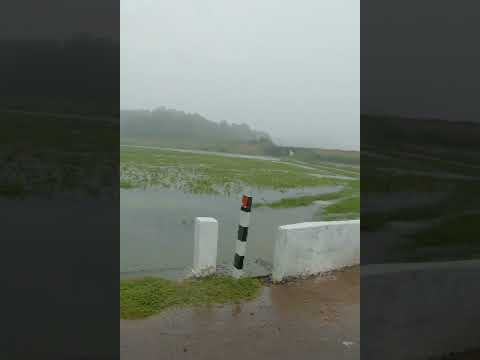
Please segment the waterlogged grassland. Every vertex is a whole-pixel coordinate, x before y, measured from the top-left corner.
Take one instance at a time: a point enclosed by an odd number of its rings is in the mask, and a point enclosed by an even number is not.
[[[338,191],[333,193],[317,194],[294,197],[286,197],[274,202],[255,202],[255,207],[286,208],[308,206],[320,201],[328,201],[322,213],[322,218],[341,219],[358,218],[360,202],[359,193],[359,178],[346,179],[341,177],[359,174],[354,170],[339,169],[330,164],[321,167],[316,164],[300,163],[291,163],[284,161],[275,161],[259,159],[229,157],[211,154],[198,154],[160,149],[121,147],[121,171],[120,186],[124,189],[141,188],[153,186],[176,189],[188,193],[203,194],[219,194],[230,195],[239,193],[246,187],[267,190],[286,191],[290,189],[315,188],[325,186],[340,186]]]
[[[349,197],[341,199],[325,207],[325,215],[326,219],[336,219],[345,218],[345,215],[348,215],[347,218],[359,218],[360,210],[360,196],[352,196],[354,197]]]
[[[475,167],[471,172],[458,173],[450,171],[448,167],[436,169],[428,173],[429,166],[423,166],[423,161],[412,161],[408,164],[411,171],[408,175],[385,171],[383,177],[365,178],[363,184],[365,190],[364,197],[365,203],[369,205],[371,200],[385,198],[387,203],[395,203],[389,195],[398,200],[402,198],[417,198],[411,204],[399,202],[397,207],[388,207],[365,212],[362,216],[361,226],[363,231],[384,231],[388,233],[390,226],[396,225],[399,229],[419,226],[419,230],[406,231],[403,235],[405,243],[392,250],[392,262],[399,258],[403,261],[429,261],[454,260],[480,258],[480,245],[477,240],[479,236],[474,227],[480,220],[480,208],[477,200],[480,195],[480,189]],[[396,168],[400,166],[392,159],[389,166]],[[432,199],[423,203],[420,199]],[[374,165],[371,160],[369,165]],[[439,162],[434,164],[439,167]],[[366,210],[371,208],[367,205]]]
[[[217,155],[185,153],[174,151],[155,149],[127,148],[121,147],[121,176],[120,183],[122,188],[130,188],[154,186],[159,186],[178,189],[187,192],[195,193],[228,194],[241,191],[244,186],[248,186],[263,189],[283,190],[295,188],[314,187],[345,184],[344,180],[320,177],[315,175],[337,175],[334,171],[306,168],[284,162],[264,160],[226,157]]]
[[[116,125],[111,122],[103,121],[72,115],[15,112],[0,110],[0,119],[2,123],[2,130],[0,134],[0,197],[10,197],[14,198],[32,195],[49,195],[60,192],[78,192],[91,194],[95,197],[100,192],[110,194],[115,194],[115,183],[118,172],[118,155],[114,150],[118,142],[118,132],[114,131]]]
[[[305,206],[309,206],[315,203],[322,205],[314,218],[320,220],[337,220],[358,219],[360,216],[360,182],[357,180],[344,181],[342,190],[330,193],[303,196],[292,198],[285,198],[269,203],[265,203],[255,206],[267,206],[271,208],[289,208]]]
[[[364,171],[362,178],[362,231],[376,233],[371,241],[378,241],[377,235],[388,237],[392,244],[387,255],[388,261],[441,261],[480,258],[479,235],[474,226],[480,221],[480,207],[478,201],[480,194],[480,152],[478,148],[478,138],[480,127],[474,124],[430,120],[422,122],[403,119],[371,119],[362,116],[362,133],[366,134],[366,141],[362,141],[362,167]]]
[[[180,307],[200,305],[232,303],[253,298],[257,295],[261,287],[261,283],[258,279],[252,278],[242,278],[238,280],[224,276],[211,276],[207,278],[186,280],[181,282],[175,282],[159,278],[150,277],[138,279],[121,280],[120,287],[120,319],[135,319],[147,317],[172,307]]]

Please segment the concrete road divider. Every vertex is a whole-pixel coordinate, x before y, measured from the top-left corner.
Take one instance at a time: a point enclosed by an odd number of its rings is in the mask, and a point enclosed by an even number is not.
[[[275,244],[272,279],[276,282],[282,281],[285,277],[311,275],[344,267],[359,264],[360,258],[360,220],[351,220],[347,221],[311,222],[280,226],[279,227]]]

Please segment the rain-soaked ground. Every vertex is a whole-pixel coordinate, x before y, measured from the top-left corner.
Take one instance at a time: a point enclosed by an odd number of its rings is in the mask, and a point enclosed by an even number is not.
[[[122,320],[120,324],[121,346],[121,358],[134,360],[183,359],[207,360],[242,359],[326,359],[360,359],[360,275],[358,267],[348,269],[316,277],[275,285],[266,285],[259,296],[255,300],[233,305],[213,306],[171,310],[143,320]]]

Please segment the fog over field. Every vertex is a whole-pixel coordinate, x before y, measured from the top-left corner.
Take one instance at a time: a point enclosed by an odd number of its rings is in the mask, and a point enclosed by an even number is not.
[[[211,120],[219,122],[225,120],[231,123],[245,123],[257,130],[266,131],[280,144],[329,148],[358,149],[360,141],[359,125],[360,89],[360,17],[358,0],[345,0],[330,2],[307,0],[301,2],[264,0],[260,1],[225,2],[220,0],[197,1],[189,0],[169,1],[123,0],[121,4],[121,109],[150,109],[162,106],[200,114]]]

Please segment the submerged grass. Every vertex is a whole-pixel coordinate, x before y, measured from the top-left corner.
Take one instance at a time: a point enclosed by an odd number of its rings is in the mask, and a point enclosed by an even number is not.
[[[318,177],[311,173],[335,175],[334,171],[305,169],[290,163],[266,160],[225,157],[220,155],[184,153],[176,151],[157,149],[127,148],[121,147],[121,188],[152,186],[158,186],[174,188],[185,192],[198,193],[227,193],[238,192],[244,186],[248,186],[278,190],[296,188],[344,184],[345,180]]]
[[[230,303],[252,298],[256,296],[261,286],[261,282],[257,279],[251,278],[243,278],[238,280],[225,276],[217,276],[215,275],[200,279],[191,279],[180,282],[176,282],[154,277],[149,277],[138,279],[121,280],[120,289],[120,315],[121,319],[135,319],[147,317],[160,312],[171,307],[178,307],[198,305]]]
[[[268,203],[262,203],[255,206],[260,207],[264,206],[272,208],[288,208],[295,207],[308,206],[312,204],[316,201],[324,201],[339,200],[346,197],[348,198],[358,195],[358,189],[355,190],[353,187],[349,187],[340,191],[330,193],[313,195],[302,196],[293,198],[284,198],[277,201],[272,202]]]
[[[274,202],[259,204],[255,207],[262,207],[267,206],[271,208],[290,208],[295,207],[308,206],[312,204],[316,201],[333,201],[333,203],[326,206],[318,217],[318,220],[338,220],[358,218],[360,211],[360,197],[359,180],[350,181],[345,184],[345,188],[339,191],[330,193],[314,195],[310,195],[293,198],[285,198]]]
[[[288,208],[297,207],[308,206],[314,203],[315,201],[324,200],[336,199],[338,197],[338,193],[334,193],[330,194],[311,195],[292,198],[284,198],[277,201],[272,202],[268,203],[260,203],[254,207],[260,207],[281,208]],[[331,195],[327,197],[326,195]]]

